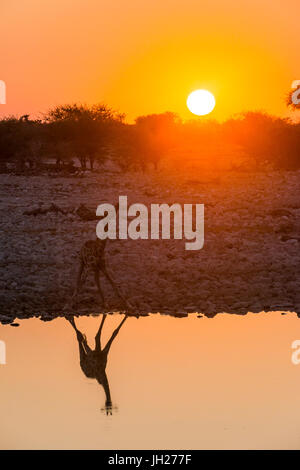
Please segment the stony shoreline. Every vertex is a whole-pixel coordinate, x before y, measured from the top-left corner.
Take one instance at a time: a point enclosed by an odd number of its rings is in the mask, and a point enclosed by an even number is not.
[[[300,229],[300,172],[237,173],[198,175],[188,172],[178,175],[176,171],[122,174],[118,171],[107,170],[82,177],[64,177],[0,175],[1,250],[0,255],[0,323],[12,323],[14,319],[38,316],[46,320],[65,313],[64,308],[72,295],[78,264],[78,252],[87,239],[95,239],[96,220],[83,220],[76,211],[82,203],[94,213],[99,203],[116,201],[120,195],[127,195],[130,204],[138,202],[148,205],[152,203],[205,203],[205,241],[203,249],[198,251],[185,251],[184,240],[117,240],[108,242],[106,253],[107,264],[112,275],[133,306],[130,314],[165,313],[181,316],[191,312],[200,312],[210,317],[222,312],[242,314],[275,310],[300,312],[300,264],[299,251]],[[73,314],[94,314],[105,312],[96,291],[92,277],[88,277]],[[119,311],[123,305],[112,290],[103,280],[109,311]],[[36,215],[23,214],[39,208],[44,209]],[[51,205],[58,207],[63,211],[47,210]]]

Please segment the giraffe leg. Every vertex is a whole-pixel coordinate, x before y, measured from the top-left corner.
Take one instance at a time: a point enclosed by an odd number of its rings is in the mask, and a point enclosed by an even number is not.
[[[99,271],[97,270],[94,271],[94,276],[95,282],[101,298],[103,304],[106,306],[106,304],[103,292],[101,288],[99,276]]]
[[[107,271],[106,267],[104,266],[102,267],[102,271],[113,287],[128,309],[129,308],[131,307],[130,304],[120,291],[120,290],[115,282]]]
[[[97,333],[95,337],[95,343],[96,351],[101,351],[101,342],[100,344],[101,335],[104,323],[106,319],[107,315],[105,314],[103,314],[102,320],[99,328]]]
[[[82,276],[84,268],[84,265],[81,259],[77,276],[76,285],[72,298],[75,302],[77,299],[77,298],[79,291],[81,287],[82,280]]]
[[[75,331],[77,336],[78,341],[81,342],[86,341],[85,335],[82,334],[80,330],[78,330],[77,325],[76,327],[74,316],[70,316],[66,317],[67,321],[71,324]]]
[[[71,300],[67,301],[67,302],[64,307],[63,310],[66,311],[72,310],[73,307],[76,306],[78,294],[81,286],[83,270],[84,270],[84,265],[81,259],[77,275],[76,285],[72,295]]]
[[[104,348],[103,352],[106,354],[108,354],[113,341],[114,341],[115,337],[118,335],[119,331],[124,323],[128,317],[126,314],[125,316],[119,325],[114,331],[111,337],[108,341],[105,347]]]

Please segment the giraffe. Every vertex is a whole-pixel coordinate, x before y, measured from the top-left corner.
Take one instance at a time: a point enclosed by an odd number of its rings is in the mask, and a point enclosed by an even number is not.
[[[80,262],[75,289],[72,298],[72,305],[76,304],[79,292],[88,270],[92,270],[93,271],[95,283],[101,298],[102,303],[105,307],[107,306],[101,286],[99,277],[101,272],[105,276],[124,303],[127,308],[131,307],[130,303],[125,298],[120,291],[118,287],[107,270],[105,260],[105,250],[107,239],[103,240],[98,238],[95,240],[89,240],[85,242],[80,251]],[[119,208],[119,204],[115,204],[116,214]]]
[[[95,337],[95,350],[91,349],[87,342],[86,336],[82,334],[80,330],[76,327],[74,316],[65,316],[66,320],[71,324],[75,331],[79,347],[80,366],[86,377],[96,379],[99,385],[103,386],[106,398],[105,403],[105,407],[106,415],[112,415],[112,411],[113,409],[109,384],[106,373],[106,369],[108,354],[112,344],[126,320],[128,317],[126,314],[118,326],[113,332],[110,338],[103,349],[101,347],[101,334],[107,315],[108,314],[103,314],[101,322],[97,333]]]

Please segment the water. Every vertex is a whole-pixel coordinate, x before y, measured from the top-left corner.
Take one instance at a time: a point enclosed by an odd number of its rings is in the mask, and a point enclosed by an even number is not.
[[[245,448],[250,449],[271,448],[300,449],[300,365],[294,365],[291,360],[293,340],[300,339],[300,322],[295,314],[282,315],[278,312],[241,316],[223,314],[211,319],[194,315],[184,318],[155,315],[138,318],[128,318],[113,341],[107,360],[106,372],[113,406],[105,408],[105,390],[96,380],[87,378],[80,365],[78,340],[73,326],[63,317],[46,323],[37,319],[21,320],[19,328],[0,325],[0,339],[6,342],[7,364],[0,366],[1,389],[0,414],[0,448],[5,449],[180,449],[216,449]],[[94,337],[100,325],[101,317],[83,317],[75,319],[78,330],[86,334],[89,345],[94,349]],[[103,331],[102,348],[123,317],[116,315],[107,317]]]

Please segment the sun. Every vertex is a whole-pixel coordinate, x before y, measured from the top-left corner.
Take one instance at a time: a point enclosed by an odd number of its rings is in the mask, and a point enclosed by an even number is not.
[[[187,106],[190,111],[194,114],[200,116],[206,115],[210,113],[214,109],[215,105],[215,100],[214,95],[210,92],[203,89],[199,89],[194,91],[188,96],[187,101]]]

